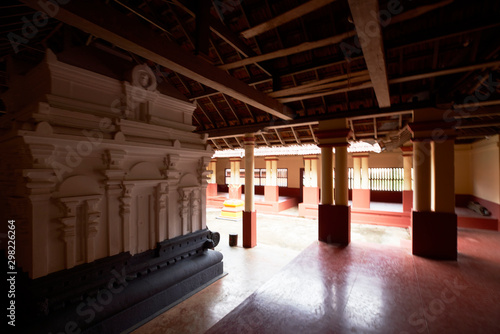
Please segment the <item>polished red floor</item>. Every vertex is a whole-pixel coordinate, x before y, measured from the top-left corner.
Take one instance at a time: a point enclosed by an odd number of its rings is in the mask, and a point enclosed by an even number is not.
[[[458,251],[458,262],[436,261],[413,256],[408,248],[359,243],[353,243],[346,248],[315,242],[277,274],[208,331],[207,333],[429,333],[500,333],[500,233],[487,231],[459,229]]]

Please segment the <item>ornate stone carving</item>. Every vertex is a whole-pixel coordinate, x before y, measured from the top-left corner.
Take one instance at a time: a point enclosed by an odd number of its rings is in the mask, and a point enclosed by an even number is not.
[[[134,185],[130,183],[123,183],[123,192],[120,198],[120,215],[122,219],[122,225],[123,241],[122,239],[123,247],[123,251],[130,251],[130,208],[131,204],[132,196],[131,196]]]
[[[177,169],[177,165],[180,160],[180,156],[176,154],[167,154],[165,158],[164,159],[164,168],[162,172],[165,178],[171,180],[179,180],[181,175],[181,172]]]
[[[123,164],[126,154],[126,152],[121,150],[117,150],[107,149],[103,154],[103,163],[106,167],[107,169],[114,170],[119,170],[123,168]]]
[[[199,187],[184,187],[178,189],[179,195],[179,214],[181,219],[182,233],[184,234],[195,231],[200,228],[199,223],[200,223],[201,209],[201,193]]]
[[[207,186],[211,172],[207,168],[210,162],[211,162],[211,158],[209,157],[201,157],[198,161],[197,171],[198,175],[198,180],[201,185],[205,187]]]
[[[156,234],[158,242],[162,241],[168,237],[168,204],[167,206],[169,188],[168,183],[160,183],[156,188],[157,211],[156,218],[157,219],[156,226]]]
[[[54,151],[54,145],[44,144],[29,144],[28,147],[29,152],[32,158],[32,164],[34,168],[50,168],[50,164],[53,158],[52,156]]]

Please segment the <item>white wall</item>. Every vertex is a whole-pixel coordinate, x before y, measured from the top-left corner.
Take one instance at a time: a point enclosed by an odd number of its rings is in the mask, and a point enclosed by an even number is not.
[[[499,136],[497,135],[485,140],[473,144],[471,154],[473,188],[471,193],[475,196],[495,203],[500,204],[500,165],[499,142]]]

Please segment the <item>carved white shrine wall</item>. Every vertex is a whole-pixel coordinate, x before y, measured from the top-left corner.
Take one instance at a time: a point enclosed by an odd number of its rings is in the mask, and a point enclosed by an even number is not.
[[[16,248],[18,264],[34,278],[124,252],[135,254],[154,248],[158,242],[206,228],[205,209],[207,178],[208,172],[206,168],[213,154],[204,137],[193,133],[192,116],[195,106],[187,100],[161,94],[156,88],[156,80],[151,70],[144,65],[133,68],[127,81],[120,81],[58,61],[50,49],[45,60],[25,76],[13,78],[11,89],[2,96],[9,114],[2,119],[2,128],[8,129],[0,134],[0,181],[2,185],[0,193],[5,200],[0,205],[2,220],[16,219],[16,242],[24,247]]]

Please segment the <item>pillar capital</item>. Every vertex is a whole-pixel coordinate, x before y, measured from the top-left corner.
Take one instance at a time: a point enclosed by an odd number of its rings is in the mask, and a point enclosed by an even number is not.
[[[355,158],[365,158],[369,157],[369,153],[367,152],[354,152],[356,153],[352,153],[352,157]]]
[[[319,141],[319,147],[326,146],[330,146],[334,147],[341,146],[347,146],[348,142],[347,141],[351,134],[351,130],[347,128],[346,129],[342,129],[320,130],[316,131],[315,134]]]
[[[266,161],[277,161],[279,160],[278,156],[267,156],[263,159]]]
[[[230,157],[229,160],[231,162],[241,162],[242,158],[238,157]]]
[[[255,138],[254,134],[250,134],[248,133],[244,135],[243,140],[243,144],[246,145],[255,145],[256,138]]]
[[[413,154],[413,146],[401,146],[400,149],[402,151],[402,155],[405,156],[412,156]]]

